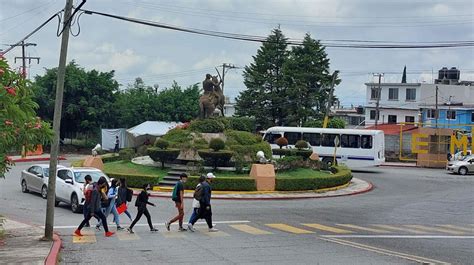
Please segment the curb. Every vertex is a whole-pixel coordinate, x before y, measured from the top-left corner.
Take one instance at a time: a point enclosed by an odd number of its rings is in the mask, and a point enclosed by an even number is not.
[[[44,264],[47,265],[56,265],[58,261],[59,257],[59,255],[62,245],[62,241],[58,234],[54,233],[53,236],[53,243],[52,245],[49,253],[45,260]]]
[[[363,180],[369,184],[367,188],[349,193],[345,194],[338,194],[323,196],[317,196],[318,192],[315,192],[315,195],[302,196],[296,197],[289,196],[285,197],[273,197],[275,198],[263,197],[262,198],[256,197],[239,198],[231,197],[223,197],[211,198],[214,200],[240,200],[255,201],[262,200],[260,201],[269,200],[290,200],[313,199],[320,199],[336,197],[349,196],[356,195],[368,192],[374,189],[374,185],[371,182]],[[150,197],[161,198],[169,198],[172,196],[168,195],[150,194]],[[340,186],[345,186],[346,184],[342,185]],[[134,195],[138,195],[135,192]],[[187,199],[191,199],[189,198],[184,198]]]
[[[36,158],[32,157],[30,158],[26,158],[12,159],[12,161],[16,163],[23,162],[32,162],[49,161],[50,159],[50,157],[42,157]],[[60,156],[59,155],[58,160],[66,160],[66,158],[62,156]]]
[[[404,167],[413,168],[417,168],[417,166],[418,165],[409,163],[405,164],[402,164],[398,163],[396,164],[381,164],[380,167]]]

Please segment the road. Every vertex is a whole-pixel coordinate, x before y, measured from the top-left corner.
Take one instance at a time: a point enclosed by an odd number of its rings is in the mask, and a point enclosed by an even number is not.
[[[204,224],[197,225],[199,232],[177,232],[177,227],[173,225],[171,233],[164,230],[163,222],[176,214],[171,199],[157,198],[151,200],[157,204],[157,208],[149,207],[153,220],[160,232],[150,233],[143,219],[136,228],[136,234],[120,233],[112,238],[104,238],[103,234],[90,230],[83,231],[90,235],[80,240],[71,234],[81,220],[81,215],[72,213],[65,204],[55,209],[55,226],[64,241],[64,248],[61,254],[63,264],[97,263],[108,264],[155,264],[203,262],[207,264],[401,264],[431,263],[474,264],[474,176],[460,176],[447,174],[442,170],[407,168],[379,168],[366,172],[354,172],[355,177],[369,181],[375,185],[375,189],[368,193],[353,196],[319,199],[280,201],[235,201],[213,200],[214,220],[220,231],[216,233],[208,233]],[[46,201],[38,195],[21,193],[19,181],[20,172],[31,164],[20,163],[0,181],[0,213],[16,220],[40,225],[44,224]],[[129,222],[125,217],[121,219],[125,227]],[[190,201],[186,201],[186,206],[190,207]],[[132,216],[137,212],[132,208]],[[191,213],[188,207],[186,214]],[[113,232],[116,226],[111,225]]]

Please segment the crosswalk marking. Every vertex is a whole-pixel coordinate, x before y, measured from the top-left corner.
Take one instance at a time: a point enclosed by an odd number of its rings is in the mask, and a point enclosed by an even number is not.
[[[93,231],[82,231],[80,232],[84,235],[82,236],[73,235],[73,243],[95,243],[97,242],[95,234]]]
[[[137,233],[132,234],[128,232],[124,231],[117,231],[116,234],[119,239],[119,240],[128,241],[137,240],[141,238],[136,234]]]
[[[346,228],[351,228],[359,230],[371,232],[378,233],[391,233],[390,231],[386,230],[370,228],[360,226],[356,225],[348,224],[336,224],[339,226],[348,227]]]
[[[258,235],[263,235],[274,234],[270,232],[263,230],[247,225],[243,224],[244,225],[231,225],[229,226],[235,229],[249,234]]]
[[[468,228],[455,225],[452,225],[447,224],[443,225],[436,225],[440,227],[451,228],[457,230],[463,231],[466,232],[474,233],[474,228]]]
[[[401,227],[399,227],[392,225],[386,225],[376,224],[372,226],[374,226],[379,227],[385,229],[397,231],[407,232],[411,233],[420,234],[425,234],[426,232],[421,231],[413,229]]]
[[[421,230],[439,232],[451,234],[460,235],[464,234],[464,232],[456,231],[448,229],[443,228],[429,227],[421,225],[404,225],[407,227],[416,228]]]
[[[313,234],[314,232],[308,230],[302,229],[292,226],[284,224],[264,224],[267,226],[283,231],[296,234]]]
[[[314,223],[312,224],[304,224],[302,225],[306,226],[320,230],[325,231],[331,232],[334,233],[352,233],[352,231],[342,229],[329,226]]]
[[[200,230],[201,233],[206,235],[210,237],[225,237],[230,236],[229,234],[222,231],[213,232],[209,232],[206,228],[206,230]]]

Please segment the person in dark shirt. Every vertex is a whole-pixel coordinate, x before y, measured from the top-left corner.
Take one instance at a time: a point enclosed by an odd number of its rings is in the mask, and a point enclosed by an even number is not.
[[[118,153],[119,151],[119,144],[120,146],[119,138],[117,135],[115,141],[114,153]]]
[[[138,209],[137,215],[132,223],[128,229],[127,229],[129,233],[134,233],[133,228],[143,215],[145,215],[151,232],[155,232],[159,230],[155,228],[154,228],[152,223],[151,216],[147,208],[148,204],[154,206],[152,207],[156,207],[156,205],[148,201],[149,199],[149,193],[146,191],[150,189],[150,184],[145,184],[142,191],[141,192],[137,197],[135,205]]]
[[[118,189],[118,195],[116,203],[117,207],[118,207],[122,204],[127,204],[127,199],[128,187],[126,183],[126,179],[125,178],[121,178],[120,181],[120,186]],[[127,215],[130,220],[131,222],[132,220],[132,219],[131,215],[127,209],[123,212]]]
[[[170,231],[170,225],[175,222],[179,220],[179,231],[185,231],[188,229],[183,228],[184,210],[184,183],[187,181],[188,177],[186,173],[182,173],[180,176],[180,180],[176,183],[174,188],[172,198],[178,211],[178,215],[176,216],[168,222],[165,222],[165,226],[168,231]]]
[[[215,177],[214,173],[208,173],[206,176],[206,181],[202,182],[201,185],[202,191],[202,195],[200,199],[200,204],[199,215],[192,220],[190,220],[190,224],[188,224],[188,228],[191,232],[195,232],[193,226],[198,219],[205,219],[209,229],[209,232],[215,232],[220,231],[213,227],[212,219],[211,198],[212,189],[210,184]]]

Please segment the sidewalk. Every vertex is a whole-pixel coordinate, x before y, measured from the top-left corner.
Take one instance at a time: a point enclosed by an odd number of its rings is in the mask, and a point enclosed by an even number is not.
[[[410,162],[385,162],[380,166],[387,167],[408,167],[412,168],[413,167],[417,167],[416,163]]]
[[[4,224],[5,234],[2,240],[0,238],[0,263],[5,264],[40,264],[51,265],[56,264],[61,243],[59,237],[55,236],[55,241],[51,242],[39,240],[44,234],[44,230],[40,228],[8,219],[7,218]]]
[[[373,185],[369,182],[357,178],[353,178],[350,183],[337,187],[312,191],[302,191],[292,192],[286,191],[264,192],[260,192],[256,191],[252,192],[224,191],[212,191],[212,199],[235,200],[287,200],[298,199],[321,198],[344,196],[354,195],[367,192],[373,189]],[[150,191],[150,197],[160,197],[171,198],[172,189],[162,189],[158,191]],[[194,192],[186,189],[184,197],[187,198],[192,198]],[[136,195],[140,192],[139,191],[135,191]]]
[[[38,155],[28,156],[24,158],[23,159],[20,155],[16,156],[9,156],[9,157],[12,161],[16,163],[20,162],[24,162],[49,161],[50,159],[50,155],[48,154],[41,154],[43,155]],[[61,160],[65,160],[67,159],[63,156],[59,156],[58,159]]]

